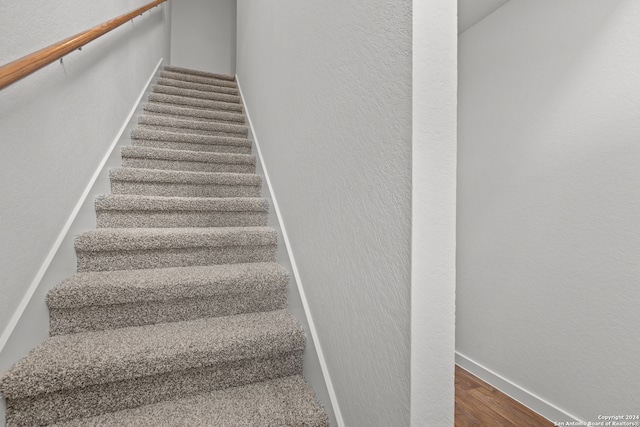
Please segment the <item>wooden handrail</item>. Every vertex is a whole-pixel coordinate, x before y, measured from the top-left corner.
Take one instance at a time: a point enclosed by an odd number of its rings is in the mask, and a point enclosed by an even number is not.
[[[0,90],[8,86],[68,54],[129,21],[150,9],[159,5],[168,0],[157,0],[131,12],[96,26],[88,30],[51,45],[0,67]]]

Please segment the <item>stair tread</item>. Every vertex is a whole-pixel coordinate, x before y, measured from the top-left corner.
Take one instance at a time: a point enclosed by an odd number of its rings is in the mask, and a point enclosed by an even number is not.
[[[245,118],[243,114],[237,112],[213,111],[183,106],[177,106],[165,103],[150,101],[143,107],[145,111],[174,115],[181,117],[196,117],[202,119],[234,122],[242,124],[245,123]]]
[[[207,197],[173,197],[115,194],[102,196],[97,199],[95,205],[97,211],[204,211],[247,212],[268,212],[269,208],[269,204],[267,199],[255,197],[233,197],[229,198]]]
[[[190,82],[185,80],[174,80],[163,78],[158,79],[153,87],[153,91],[159,93],[169,93],[178,94],[183,93],[187,96],[208,99],[219,99],[225,102],[240,102],[238,89],[232,87],[222,86],[215,84],[202,84],[194,82]],[[170,92],[164,92],[168,90]]]
[[[174,127],[180,129],[192,129],[209,131],[237,133],[246,135],[248,131],[248,126],[239,124],[217,122],[213,122],[208,120],[200,120],[196,118],[192,118],[188,119],[171,117],[164,115],[160,115],[152,112],[150,113],[146,113],[138,118],[138,123],[144,125],[168,127]]]
[[[208,266],[180,267],[136,270],[121,270],[98,272],[85,272],[75,274],[50,291],[47,297],[49,308],[73,308],[97,305],[110,305],[146,301],[165,301],[179,299],[210,297],[223,294],[276,290],[285,288],[288,282],[288,275],[281,266],[273,262],[262,263],[227,264]]]
[[[237,164],[252,165],[256,165],[256,159],[254,155],[227,153],[204,153],[196,151],[184,150],[176,150],[150,147],[132,146],[122,147],[121,154],[123,158],[137,158],[166,160],[196,162],[205,163],[214,163]]]
[[[261,177],[255,174],[220,172],[202,172],[171,170],[165,170],[124,167],[110,170],[110,180],[115,181],[144,182],[156,182],[173,183],[196,184],[240,185],[249,186],[260,186],[262,182]]]
[[[235,76],[230,74],[215,73],[198,70],[180,67],[174,66],[165,66],[164,69],[165,71],[170,72],[183,74],[200,76],[220,79],[225,80],[235,81]]]
[[[237,146],[250,148],[252,144],[246,137],[216,136],[180,133],[147,128],[136,128],[132,133],[132,139],[144,139],[161,141],[180,142],[185,142],[203,144],[208,144]]]
[[[185,96],[175,95],[163,93],[152,93],[149,94],[149,101],[166,103],[170,105],[185,105],[198,108],[217,110],[229,110],[238,112],[242,112],[243,110],[242,104],[196,98]]]
[[[315,394],[299,375],[211,392],[172,401],[167,401],[89,418],[73,420],[65,423],[55,424],[56,427],[90,427],[95,426],[150,427],[163,426],[198,427],[209,425],[232,427],[257,426],[324,427],[328,426],[327,416],[317,402]]]
[[[206,100],[213,101],[224,102],[234,104],[238,104],[242,101],[239,95],[230,95],[213,92],[209,92],[191,89],[179,88],[171,86],[167,86],[156,84],[152,89],[154,93],[165,94]]]
[[[0,380],[0,390],[5,397],[13,399],[80,387],[208,366],[238,360],[259,358],[302,351],[304,347],[304,334],[299,324],[287,310],[273,311],[159,324],[94,332],[88,332],[50,337],[13,366]]]
[[[165,86],[172,86],[180,88],[184,88],[198,90],[209,92],[213,92],[224,93],[239,96],[239,91],[237,87],[228,85],[226,81],[217,80],[208,83],[204,83],[197,81],[193,81],[183,78],[178,78],[182,76],[168,75],[166,74],[157,80],[157,84]]]
[[[232,88],[237,89],[237,84],[235,80],[228,80],[215,77],[211,77],[199,75],[169,71],[165,70],[160,73],[160,78],[166,78],[183,81],[183,82],[192,83],[222,87]]]
[[[272,227],[203,227],[201,228],[102,228],[82,233],[75,238],[75,249],[80,252],[115,251],[128,251],[162,249],[201,248],[239,246],[268,246],[277,244],[277,233]]]

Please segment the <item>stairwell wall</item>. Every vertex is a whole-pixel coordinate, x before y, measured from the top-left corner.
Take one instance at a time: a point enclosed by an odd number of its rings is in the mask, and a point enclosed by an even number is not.
[[[638,281],[640,274],[640,167],[640,49],[640,3],[633,0],[524,0],[509,2],[459,37],[459,152],[457,326],[457,350],[465,361],[499,376],[532,407],[557,418],[563,411],[566,420],[598,421],[598,415],[640,414],[640,347],[638,343],[640,292]]]
[[[56,278],[40,284],[38,279],[57,250],[56,243],[89,182],[109,149],[148,80],[161,59],[169,57],[170,35],[170,3],[165,3],[87,45],[79,52],[75,52],[5,89],[0,93],[0,139],[2,154],[0,158],[0,270],[2,277],[0,284],[0,370],[7,369],[25,350],[5,347],[29,300],[30,292],[37,288],[49,288],[75,271],[75,259],[71,254],[65,267],[48,276]],[[108,0],[87,6],[86,2],[73,0],[48,4],[33,0],[0,3],[0,37],[4,46],[0,52],[0,63],[4,64],[36,50],[142,6],[149,2],[145,0]],[[44,320],[27,333],[12,337],[12,341],[25,341],[26,350],[47,335],[47,309],[43,299],[37,303]],[[67,239],[71,247],[66,251],[73,254],[72,239]]]
[[[171,65],[216,73],[235,74],[236,68],[236,0],[181,0],[172,5],[171,36]]]
[[[271,2],[242,0],[238,2],[237,70],[286,229],[345,425],[394,426],[409,425],[410,385],[411,115],[411,2],[406,0],[358,2],[324,1],[297,2],[293,1]]]

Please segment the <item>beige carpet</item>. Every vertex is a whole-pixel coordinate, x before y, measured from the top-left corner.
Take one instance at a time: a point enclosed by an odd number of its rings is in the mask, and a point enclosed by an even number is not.
[[[53,289],[48,296],[51,337],[0,377],[0,391],[7,399],[7,426],[328,426],[327,417],[302,376],[302,354],[305,344],[304,330],[287,310],[286,290],[289,274],[276,263],[277,233],[267,226],[268,202],[260,197],[262,179],[255,174],[256,166],[235,78],[167,66],[161,74],[132,135],[133,145],[122,150],[123,167],[110,171],[112,193],[96,199],[97,229],[77,236],[75,243],[79,272]]]

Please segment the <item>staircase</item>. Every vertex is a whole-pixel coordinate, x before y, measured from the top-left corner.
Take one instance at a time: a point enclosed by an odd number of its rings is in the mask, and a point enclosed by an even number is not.
[[[96,199],[97,229],[76,237],[77,273],[49,292],[50,337],[0,378],[0,392],[7,398],[7,426],[328,426],[327,417],[302,377],[302,354],[305,344],[304,332],[287,309],[288,274],[276,262],[277,234],[267,226],[268,202],[260,197],[261,185],[251,147],[241,99],[233,76],[211,74],[167,66],[162,72],[132,135],[133,145],[122,150],[122,168],[110,171],[112,194]]]

